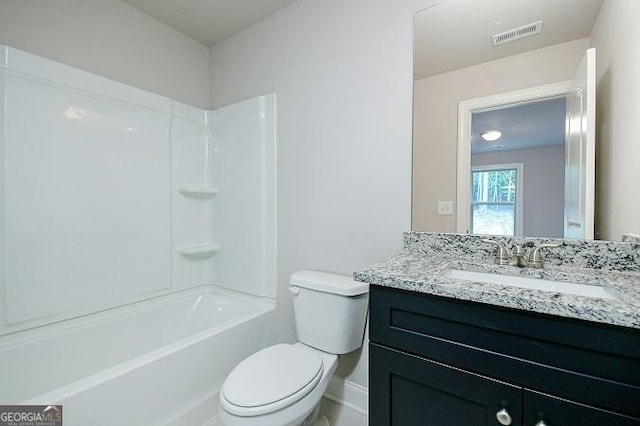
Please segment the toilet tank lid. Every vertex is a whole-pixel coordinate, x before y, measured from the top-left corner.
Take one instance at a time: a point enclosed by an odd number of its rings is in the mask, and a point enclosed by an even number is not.
[[[304,270],[293,273],[289,282],[293,285],[308,289],[345,296],[355,296],[367,293],[369,290],[369,284],[355,281],[352,277],[317,271]]]

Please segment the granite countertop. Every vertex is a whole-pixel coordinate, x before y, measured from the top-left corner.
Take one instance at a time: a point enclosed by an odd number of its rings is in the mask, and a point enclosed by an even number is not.
[[[635,328],[640,328],[640,273],[633,267],[631,271],[602,268],[598,269],[560,265],[545,265],[545,269],[520,268],[515,266],[502,266],[491,263],[492,258],[483,259],[473,258],[462,261],[457,257],[443,256],[432,253],[422,247],[418,250],[406,246],[403,253],[354,273],[354,279],[375,285],[488,304],[565,317]],[[602,286],[614,299],[598,298],[495,284],[491,284],[447,277],[446,272],[451,269],[544,279],[572,283]],[[405,243],[408,237],[416,233],[406,233]],[[445,234],[449,239],[451,234]]]

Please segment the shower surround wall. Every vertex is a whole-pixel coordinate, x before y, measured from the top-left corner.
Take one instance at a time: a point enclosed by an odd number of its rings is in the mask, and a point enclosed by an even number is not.
[[[2,157],[1,217],[2,301],[0,305],[0,335],[15,332],[194,287],[213,284],[257,296],[275,297],[275,98],[272,94],[213,111],[205,111],[11,48],[0,46],[1,147]]]

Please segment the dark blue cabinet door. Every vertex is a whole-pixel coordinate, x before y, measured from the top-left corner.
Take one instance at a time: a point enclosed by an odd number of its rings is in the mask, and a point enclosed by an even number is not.
[[[581,404],[533,391],[524,390],[524,426],[588,426],[592,425],[596,426],[640,426],[640,420]]]
[[[425,359],[383,347],[372,343],[370,347],[370,402],[369,425],[374,426],[471,426],[500,425],[496,416],[501,410],[505,410],[511,418],[511,425],[522,425],[522,388],[501,382]]]

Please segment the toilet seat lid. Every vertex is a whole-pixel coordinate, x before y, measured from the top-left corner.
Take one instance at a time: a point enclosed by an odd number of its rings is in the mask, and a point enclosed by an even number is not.
[[[249,416],[263,414],[283,408],[294,403],[309,393],[319,381],[323,372],[323,365],[322,360],[318,355],[299,347],[287,344],[278,344],[262,350],[252,355],[240,363],[230,374],[224,382],[221,393],[221,400],[225,409],[233,414]]]

